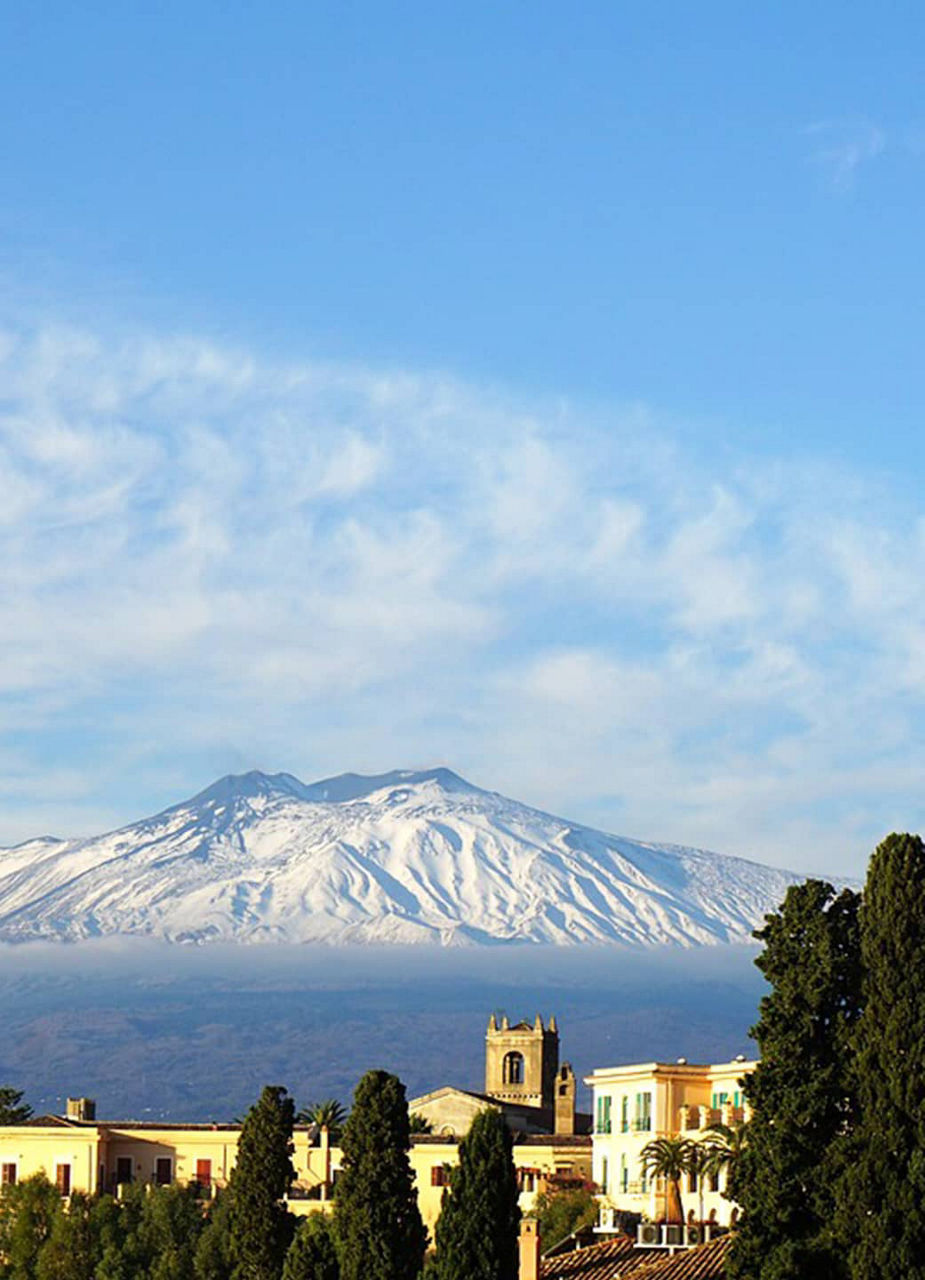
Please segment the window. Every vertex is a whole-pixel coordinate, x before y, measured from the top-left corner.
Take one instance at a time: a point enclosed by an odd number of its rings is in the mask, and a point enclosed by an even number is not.
[[[625,1133],[629,1132],[629,1095],[623,1095],[621,1101],[621,1132]]]
[[[620,1189],[624,1194],[628,1192],[629,1178],[629,1170],[627,1160],[625,1154],[621,1154],[620,1163]]]
[[[157,1185],[167,1185],[171,1183],[172,1179],[172,1159],[169,1157],[160,1157],[156,1159],[155,1168],[155,1181]]]
[[[647,1194],[649,1184],[648,1171],[646,1165],[643,1161],[640,1161],[640,1168],[639,1189],[642,1194]]]
[[[714,1092],[712,1096],[712,1105],[713,1109],[718,1110],[722,1108],[727,1102],[729,1098],[728,1092]]]
[[[606,1156],[602,1158],[601,1173],[601,1190],[604,1195],[608,1194],[609,1176],[609,1163]]]
[[[635,1099],[635,1112],[634,1129],[638,1131],[652,1131],[652,1117],[651,1113],[652,1093],[648,1092],[637,1093]]]
[[[449,1185],[448,1170],[446,1165],[443,1164],[431,1167],[431,1187],[442,1187]]]
[[[523,1055],[518,1052],[509,1052],[503,1060],[503,1083],[508,1084],[518,1085],[524,1082],[524,1062]]]
[[[56,1178],[55,1178],[57,1189],[62,1196],[69,1196],[71,1189],[71,1167],[70,1163],[60,1163],[56,1165]]]
[[[698,1189],[698,1178],[697,1173],[692,1171],[688,1176],[688,1191],[691,1193],[696,1193]]]
[[[212,1164],[211,1159],[197,1159],[196,1164],[196,1182],[202,1189],[210,1189],[212,1180]]]
[[[0,1185],[7,1186],[15,1185],[17,1181],[17,1166],[15,1162],[10,1162],[0,1165]]]
[[[119,1156],[116,1161],[116,1184],[126,1184],[132,1182],[133,1178],[133,1167],[131,1157]]]
[[[712,1172],[709,1177],[709,1190],[712,1192],[718,1192],[720,1188],[719,1172]]]
[[[612,1098],[608,1095],[598,1095],[596,1102],[596,1132],[599,1134],[610,1134],[612,1129],[611,1120],[611,1114]]]

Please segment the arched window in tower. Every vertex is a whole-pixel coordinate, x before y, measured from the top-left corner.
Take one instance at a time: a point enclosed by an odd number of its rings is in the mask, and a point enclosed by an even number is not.
[[[524,1059],[522,1054],[518,1052],[508,1052],[503,1061],[503,1080],[505,1084],[518,1085],[524,1082]]]

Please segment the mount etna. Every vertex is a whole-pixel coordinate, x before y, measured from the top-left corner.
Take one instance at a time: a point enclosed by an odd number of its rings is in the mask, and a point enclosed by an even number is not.
[[[307,786],[288,774],[251,773],[223,778],[195,796],[142,821],[88,840],[42,838],[0,851],[0,941],[72,941],[110,936],[143,936],[177,943],[240,942],[485,945],[504,943],[585,944],[704,944],[745,941],[766,912],[774,908],[796,876],[734,857],[617,837],[549,814],[472,785],[445,768],[365,777],[348,773]]]

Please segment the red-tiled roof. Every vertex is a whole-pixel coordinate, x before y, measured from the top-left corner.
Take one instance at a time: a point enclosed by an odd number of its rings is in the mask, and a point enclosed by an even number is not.
[[[616,1236],[593,1245],[556,1256],[547,1256],[542,1259],[541,1268],[542,1280],[613,1280],[617,1276],[633,1274],[643,1265],[651,1259],[651,1251],[637,1249],[634,1240],[626,1236]]]
[[[726,1235],[671,1256],[654,1261],[644,1268],[633,1271],[633,1280],[721,1280],[724,1274],[724,1260],[731,1237]]]
[[[596,1244],[557,1256],[543,1257],[541,1267],[542,1280],[622,1280],[625,1276],[637,1280],[720,1280],[724,1274],[724,1259],[730,1236],[724,1236],[694,1248],[680,1251],[671,1256],[646,1248],[638,1248],[632,1238],[617,1236]]]

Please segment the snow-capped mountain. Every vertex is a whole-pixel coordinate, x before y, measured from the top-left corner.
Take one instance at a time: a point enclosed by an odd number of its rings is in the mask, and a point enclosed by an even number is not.
[[[690,848],[643,843],[608,835],[477,788],[445,768],[365,777],[349,773],[307,786],[289,774],[229,776],[156,816],[99,837],[80,840],[39,839],[0,851],[0,940],[73,940],[104,935],[145,935],[177,942],[256,941],[351,943],[711,943],[744,940],[798,877],[747,861]]]

